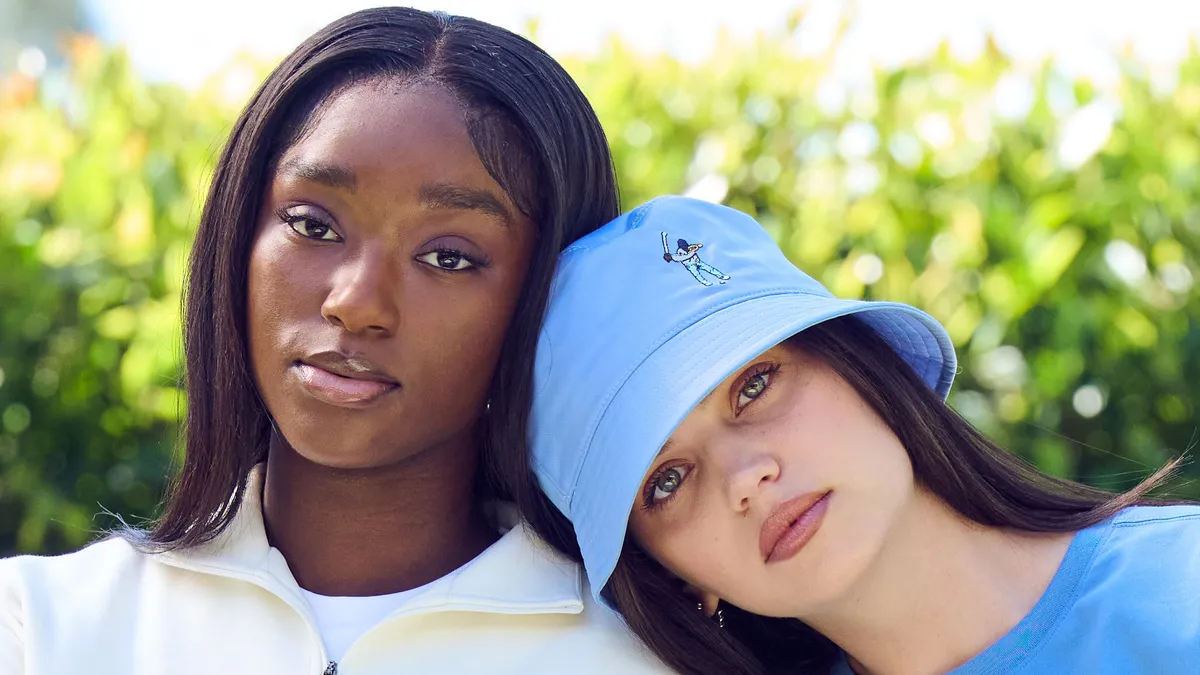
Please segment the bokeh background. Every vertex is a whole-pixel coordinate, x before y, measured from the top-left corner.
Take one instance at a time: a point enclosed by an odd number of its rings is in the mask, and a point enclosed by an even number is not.
[[[526,34],[564,61],[592,100],[611,138],[627,208],[661,193],[685,193],[737,207],[761,218],[794,261],[841,295],[899,300],[922,306],[947,325],[961,354],[962,371],[950,401],[969,421],[1051,473],[1115,489],[1127,488],[1194,444],[1200,389],[1200,88],[1200,2],[873,0],[800,2],[749,0],[706,7],[694,3],[616,0],[601,3],[448,1],[418,6],[476,16]],[[64,551],[84,544],[120,515],[133,521],[152,516],[176,451],[177,423],[186,404],[179,389],[179,305],[184,266],[212,163],[239,107],[275,61],[315,28],[368,2],[212,0],[196,3],[138,0],[0,0],[0,554]],[[1200,498],[1200,469],[1189,463],[1166,492]]]

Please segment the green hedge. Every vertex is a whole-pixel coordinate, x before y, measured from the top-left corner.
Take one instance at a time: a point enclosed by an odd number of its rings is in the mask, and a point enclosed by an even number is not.
[[[1124,62],[1118,88],[1103,93],[1048,66],[1027,73],[990,48],[976,63],[957,63],[943,51],[920,63],[876,73],[871,85],[845,90],[825,79],[827,60],[794,56],[783,33],[742,45],[722,44],[708,62],[693,64],[635,54],[615,42],[598,57],[567,63],[596,106],[613,143],[627,207],[660,193],[694,191],[758,215],[797,263],[841,295],[900,300],[924,307],[947,325],[960,351],[962,370],[951,401],[965,416],[1005,445],[1053,473],[1116,489],[1127,487],[1193,443],[1200,374],[1200,294],[1194,286],[1200,242],[1200,56],[1193,52],[1169,86],[1154,83],[1136,62]],[[0,552],[57,552],[77,547],[114,522],[105,510],[134,519],[151,515],[175,453],[176,422],[185,404],[178,385],[180,288],[184,263],[211,165],[241,101],[265,70],[261,64],[235,64],[199,93],[140,81],[122,54],[81,37],[71,45],[71,69],[34,82],[15,74],[0,79]],[[1197,469],[1190,465],[1170,491],[1198,498]]]

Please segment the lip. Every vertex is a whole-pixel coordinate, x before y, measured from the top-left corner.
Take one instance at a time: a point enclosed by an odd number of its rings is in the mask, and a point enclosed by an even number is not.
[[[776,507],[764,522],[760,534],[760,551],[766,563],[780,562],[789,559],[798,553],[816,533],[820,526],[828,506],[831,491],[807,493],[784,502]]]
[[[323,402],[340,407],[359,408],[367,407],[388,394],[401,388],[399,382],[380,367],[363,358],[347,356],[339,352],[321,352],[298,361],[292,366],[301,384],[310,395]]]

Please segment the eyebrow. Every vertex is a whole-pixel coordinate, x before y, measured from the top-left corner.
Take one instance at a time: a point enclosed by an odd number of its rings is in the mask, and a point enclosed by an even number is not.
[[[512,224],[512,216],[501,200],[488,190],[445,184],[435,184],[422,187],[419,196],[421,202],[427,207],[433,209],[463,210],[476,211],[493,217],[506,227]]]
[[[319,183],[329,187],[343,189],[353,192],[357,189],[357,176],[351,169],[342,166],[320,162],[315,162],[298,159],[291,159],[280,167],[279,172],[304,180]]]

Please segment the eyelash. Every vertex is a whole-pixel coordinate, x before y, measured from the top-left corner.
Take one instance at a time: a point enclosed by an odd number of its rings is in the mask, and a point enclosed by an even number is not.
[[[768,393],[772,386],[771,382],[772,378],[780,369],[780,363],[760,363],[747,370],[736,384],[733,390],[735,397],[733,406],[735,416],[739,416],[748,407],[753,403],[760,400]],[[738,402],[746,385],[756,377],[762,377],[764,380],[762,392],[739,407]]]

